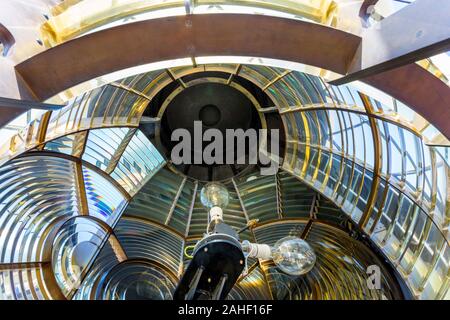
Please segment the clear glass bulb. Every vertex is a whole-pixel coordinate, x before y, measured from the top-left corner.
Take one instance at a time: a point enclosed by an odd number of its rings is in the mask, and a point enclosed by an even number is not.
[[[200,198],[202,203],[206,208],[210,209],[215,206],[219,207],[223,209],[228,205],[229,201],[229,194],[227,189],[222,183],[212,182],[207,184],[203,187],[201,191]]]
[[[312,269],[316,261],[316,254],[309,244],[305,241],[297,237],[289,236],[277,241],[272,249],[272,258],[277,267],[287,274],[296,276],[305,274]]]

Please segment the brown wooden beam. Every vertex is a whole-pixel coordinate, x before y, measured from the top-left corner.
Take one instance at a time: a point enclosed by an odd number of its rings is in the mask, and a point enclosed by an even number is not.
[[[75,39],[41,53],[23,62],[16,66],[22,98],[44,100],[75,85],[112,72],[139,65],[166,60],[196,56],[232,55],[237,56],[259,56],[291,61],[300,61],[306,64],[318,66],[344,74],[360,43],[360,37],[339,30],[308,22],[260,15],[232,14],[201,14],[195,15],[160,18],[127,24],[104,30]]]
[[[17,117],[23,113],[31,109],[52,110],[57,110],[64,106],[58,105],[42,103],[34,101],[26,101],[0,97],[0,127],[4,126]]]
[[[0,105],[0,127],[2,127],[6,125],[11,121],[23,113],[29,110],[29,108],[6,107]]]
[[[4,25],[0,23],[0,43],[3,47],[3,49],[0,53],[3,57],[7,56],[10,50],[14,45],[16,41],[15,40],[14,36],[12,34]]]
[[[413,109],[425,118],[439,130],[444,135],[450,139],[450,88],[442,81],[418,65],[414,63],[379,74],[364,79],[364,82],[375,87],[401,101]]]

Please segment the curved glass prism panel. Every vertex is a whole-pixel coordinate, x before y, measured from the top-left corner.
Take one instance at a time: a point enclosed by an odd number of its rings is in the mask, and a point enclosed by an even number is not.
[[[164,266],[168,273],[177,275],[180,269],[181,265],[180,259],[182,255],[184,247],[183,241],[183,237],[170,231],[163,227],[146,220],[134,218],[125,217],[117,223],[114,229],[114,233],[121,244],[128,259],[146,259],[152,261],[160,261]],[[160,245],[164,242],[164,246]]]
[[[391,275],[386,267],[381,267],[381,282],[379,290],[373,290],[366,278],[367,269],[372,263],[380,267],[382,263],[376,263],[375,255],[364,245],[338,230],[327,225],[314,222],[305,239],[312,245],[317,257],[317,262],[309,274],[301,276],[291,276],[282,272],[270,261],[262,261],[262,268],[267,273],[268,283],[275,298],[280,299],[294,300],[329,299],[348,300],[361,299],[366,300],[395,299],[399,294],[399,288],[392,286]],[[260,227],[255,230],[258,235],[259,242],[272,243],[280,236],[287,234],[297,236],[301,234],[306,225],[298,223],[281,223]]]
[[[126,146],[134,133],[134,129],[124,128],[109,128],[105,129],[99,129],[89,130],[83,153],[82,159],[94,165],[105,172],[110,173],[114,165],[113,157],[114,158],[121,155],[123,151],[124,146]]]
[[[145,135],[139,130],[134,133],[134,134],[124,150],[115,167],[110,176],[117,181],[132,196],[157,172],[165,165],[165,160],[160,153]]]
[[[127,200],[121,192],[109,181],[101,175],[93,170],[86,167],[82,168],[85,186],[88,209],[89,211],[89,215],[97,218],[103,221],[110,226],[114,226],[120,215],[127,204]]]
[[[92,262],[91,267],[86,274],[78,289],[72,299],[75,300],[92,300],[101,298],[103,294],[103,289],[100,283],[107,273],[118,264],[126,259],[126,257],[122,250],[120,250],[120,246],[114,234],[110,234],[107,242],[106,240],[95,258]]]
[[[0,269],[0,300],[38,300],[51,299],[52,295],[45,281],[52,272],[48,266],[38,264],[35,266],[27,266],[20,268]]]
[[[124,216],[134,217],[157,222],[163,224],[169,224],[171,221],[176,208],[177,202],[180,198],[185,196],[182,192],[176,199],[179,190],[183,191],[185,182],[181,176],[175,175],[167,168],[163,168],[156,173],[153,177],[130,202],[128,206],[124,212]],[[185,220],[175,225],[175,229],[179,232],[184,234],[188,216],[188,211],[182,212],[178,211],[179,214],[183,214]]]
[[[107,273],[103,281],[103,293],[100,299],[103,300],[168,300],[172,299],[173,293],[178,279],[168,276],[166,271],[162,268],[149,261],[141,260],[127,260],[116,266]]]
[[[269,300],[273,298],[268,285],[265,279],[265,275],[258,263],[255,263],[250,267],[251,269],[248,274],[240,278],[237,283],[228,296],[227,299],[232,300]]]
[[[107,237],[108,231],[100,225],[97,221],[87,217],[80,216],[67,220],[59,229],[53,242],[52,251],[52,266],[56,280],[62,292],[67,298],[71,298],[78,289],[88,268],[99,251]]]
[[[253,219],[258,218],[260,222],[270,221],[278,218],[277,199],[277,182],[274,175],[270,176],[262,176],[258,170],[257,172],[244,176],[240,179],[236,179],[236,188],[239,192],[243,207],[245,207],[249,219]]]
[[[66,135],[51,141],[45,144],[44,150],[49,151],[61,153],[74,156],[75,157],[79,157],[84,151],[85,143],[87,135],[87,131],[83,131],[70,135]]]
[[[60,158],[41,156],[29,156],[10,161],[7,165],[0,167],[0,263],[20,263],[48,261],[50,255],[48,242],[51,237],[50,231],[71,217],[80,214],[79,197],[75,175],[75,166],[73,162]]]

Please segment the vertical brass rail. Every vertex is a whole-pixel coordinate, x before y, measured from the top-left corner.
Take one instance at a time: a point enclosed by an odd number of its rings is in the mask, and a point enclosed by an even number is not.
[[[375,118],[371,116],[373,113],[373,109],[370,101],[368,97],[360,92],[360,96],[362,100],[367,113],[372,133],[373,142],[374,150],[374,163],[373,176],[371,188],[370,192],[365,209],[359,221],[359,225],[363,230],[366,225],[369,219],[370,215],[374,208],[380,182],[381,162],[380,160],[381,156],[381,144],[380,133],[379,133]]]

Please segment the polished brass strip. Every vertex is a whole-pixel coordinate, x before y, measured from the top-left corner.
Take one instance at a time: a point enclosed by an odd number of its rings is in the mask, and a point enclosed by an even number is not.
[[[374,161],[373,176],[372,181],[371,188],[364,211],[359,221],[359,225],[363,230],[366,225],[375,206],[375,203],[380,182],[381,166],[381,140],[380,135],[376,121],[373,117],[368,117],[372,133],[374,150]],[[360,93],[360,96],[366,108],[367,114],[373,114],[373,108],[370,102],[370,99],[365,95]]]
[[[5,270],[25,269],[33,269],[41,267],[47,264],[50,264],[50,262],[46,261],[42,262],[26,262],[6,263],[0,263],[0,271]]]
[[[277,76],[266,84],[262,89],[264,91],[265,91],[271,86],[284,77],[292,72],[291,70],[285,70],[284,72]]]
[[[75,168],[77,192],[79,200],[80,212],[81,215],[89,215],[89,209],[86,192],[83,172],[82,165],[81,161],[76,161],[75,164]]]
[[[122,89],[123,89],[130,92],[135,94],[145,99],[150,101],[151,99],[152,98],[148,96],[141,92],[136,90],[133,88],[127,86],[120,83],[114,82],[110,83],[109,84],[109,85]]]
[[[176,81],[180,83],[180,84],[183,88],[187,88],[187,86],[185,82],[180,78],[177,78],[173,73],[171,69],[166,69],[166,71],[170,78],[174,81]]]

